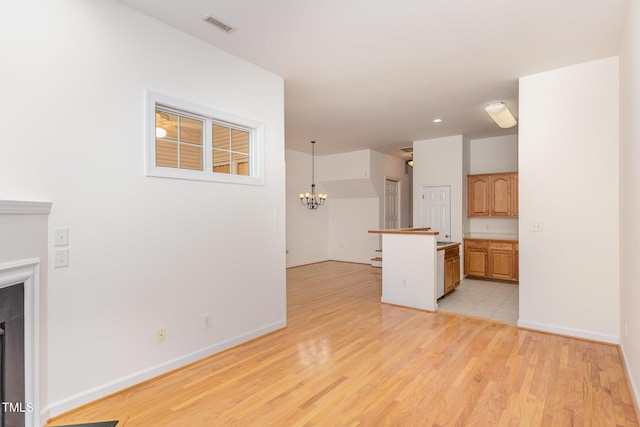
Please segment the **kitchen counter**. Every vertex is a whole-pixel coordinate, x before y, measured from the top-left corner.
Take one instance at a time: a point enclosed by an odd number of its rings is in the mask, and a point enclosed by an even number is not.
[[[518,241],[519,237],[518,233],[491,233],[473,232],[468,233],[464,233],[462,238],[469,239],[474,239],[495,240],[499,240]]]
[[[439,251],[449,249],[460,245],[462,243],[454,242],[437,242],[437,251]]]

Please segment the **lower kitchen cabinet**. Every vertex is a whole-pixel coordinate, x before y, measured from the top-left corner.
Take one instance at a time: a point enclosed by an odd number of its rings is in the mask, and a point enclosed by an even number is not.
[[[474,239],[465,239],[464,251],[465,257],[465,267],[464,272],[465,276],[496,279],[514,281],[518,280],[518,241]]]
[[[454,246],[456,247],[446,249],[445,253],[444,284],[444,293],[446,294],[454,290],[460,283],[460,263],[459,246]]]
[[[464,239],[464,260],[465,258],[464,272],[465,276],[485,277],[488,273],[487,266],[488,268],[488,241],[473,239],[474,240]]]

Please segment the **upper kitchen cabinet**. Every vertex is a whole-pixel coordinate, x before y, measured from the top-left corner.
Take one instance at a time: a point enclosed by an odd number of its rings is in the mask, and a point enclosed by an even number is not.
[[[468,175],[468,216],[490,216],[490,210],[489,206],[490,196],[490,179],[488,175]]]
[[[518,183],[517,172],[511,172],[509,173],[484,174],[468,175],[468,216],[473,217],[518,217]]]

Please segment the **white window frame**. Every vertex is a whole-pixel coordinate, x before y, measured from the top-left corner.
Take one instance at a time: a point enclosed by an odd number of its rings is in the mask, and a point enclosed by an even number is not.
[[[146,91],[146,133],[145,137],[146,145],[146,176],[181,179],[206,181],[253,185],[264,185],[264,127],[262,123],[235,115],[203,107],[150,91]],[[205,120],[204,127],[204,170],[200,171],[166,167],[156,165],[156,152],[155,111],[157,106],[166,108],[188,116],[193,115]],[[249,176],[212,172],[212,122],[249,132]]]

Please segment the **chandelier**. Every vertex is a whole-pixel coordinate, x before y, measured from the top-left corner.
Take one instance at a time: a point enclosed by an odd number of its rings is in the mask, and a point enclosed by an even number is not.
[[[316,209],[324,204],[327,197],[327,193],[320,193],[316,195],[316,192],[314,179],[315,157],[315,141],[311,141],[312,147],[312,179],[311,192],[301,193],[299,195],[300,200],[302,204],[306,206],[310,209]]]

